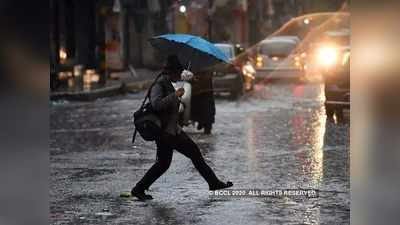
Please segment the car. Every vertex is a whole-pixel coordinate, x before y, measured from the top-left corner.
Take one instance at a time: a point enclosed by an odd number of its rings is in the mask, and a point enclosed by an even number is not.
[[[214,94],[229,93],[231,98],[235,99],[242,95],[246,91],[253,90],[254,86],[255,74],[256,71],[250,61],[244,61],[236,60],[236,56],[240,54],[245,49],[229,43],[217,43],[213,44],[222,51],[228,58],[231,62],[231,64],[220,64],[215,66],[211,68],[208,72],[212,73],[213,85]]]
[[[298,36],[282,35],[278,36],[272,36],[268,38],[271,39],[285,39],[292,40],[298,43],[300,43],[301,40],[300,39]]]
[[[323,74],[324,82],[325,102],[325,106],[326,114],[328,118],[333,118],[334,114],[339,119],[343,119],[343,109],[350,109],[350,54],[351,56],[350,49],[342,49],[338,54],[340,59],[334,69],[326,70]]]
[[[345,50],[350,47],[350,37],[351,33],[349,29],[341,29],[339,30],[327,31],[323,33],[313,42],[309,44],[308,48],[305,52],[306,56],[304,59],[302,58],[303,67],[305,72],[305,77],[309,80],[319,80],[323,79],[323,71],[331,62],[337,55],[341,50]]]
[[[343,29],[341,30],[328,31],[323,34],[321,40],[317,43],[312,45],[312,49],[309,54],[307,62],[312,65],[313,70],[320,74],[324,83],[325,103],[326,114],[328,118],[333,118],[334,114],[339,119],[343,119],[343,109],[350,109],[350,58],[351,54],[350,39],[351,34],[349,29]]]
[[[299,38],[295,36],[275,36],[266,39],[262,41],[258,44],[257,50],[256,61],[256,76],[257,80],[262,80],[272,78],[294,78],[298,79],[302,78],[303,74],[303,68],[301,62],[301,54],[297,54],[297,48],[300,42]]]

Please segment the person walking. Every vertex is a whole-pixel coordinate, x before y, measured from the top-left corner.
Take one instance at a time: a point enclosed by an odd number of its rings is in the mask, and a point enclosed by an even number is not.
[[[213,87],[212,82],[212,72],[204,72],[198,75],[196,80],[193,82],[191,82],[192,86],[192,91],[191,102],[195,102],[191,108],[191,120],[198,122],[197,129],[200,130],[204,128],[204,134],[211,134],[212,125],[215,121],[215,117],[216,111],[215,104]]]
[[[174,149],[179,152],[191,160],[195,167],[208,184],[210,190],[215,190],[227,188],[233,186],[233,182],[223,182],[219,180],[212,169],[208,166],[203,157],[198,146],[194,142],[178,125],[179,114],[178,116],[180,100],[185,91],[182,87],[176,91],[171,83],[179,80],[183,68],[176,55],[170,55],[164,68],[156,82],[150,91],[150,101],[153,109],[160,118],[163,132],[156,141],[157,151],[157,157],[156,161],[152,166],[145,174],[142,178],[131,190],[131,194],[141,200],[149,200],[154,198],[150,195],[144,192],[163,174],[167,171],[171,163]]]

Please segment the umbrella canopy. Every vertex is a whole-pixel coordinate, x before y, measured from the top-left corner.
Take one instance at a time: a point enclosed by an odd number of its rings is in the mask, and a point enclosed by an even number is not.
[[[148,39],[152,46],[166,54],[170,55],[173,54],[178,56],[180,62],[189,69],[193,71],[199,71],[206,68],[214,65],[218,63],[230,63],[230,62],[226,55],[220,50],[211,43],[207,41],[200,37],[191,35],[183,34],[167,34],[163,35],[157,36]]]

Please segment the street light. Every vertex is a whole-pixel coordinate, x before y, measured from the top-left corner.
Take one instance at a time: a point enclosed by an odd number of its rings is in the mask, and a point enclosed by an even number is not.
[[[183,5],[182,4],[179,8],[179,10],[181,13],[185,13],[186,11],[186,7]]]
[[[59,49],[59,56],[61,63],[64,63],[66,60],[68,56],[66,48],[62,47]]]

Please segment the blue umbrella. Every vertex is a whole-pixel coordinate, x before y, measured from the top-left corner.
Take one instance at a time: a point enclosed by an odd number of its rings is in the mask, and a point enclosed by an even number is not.
[[[227,57],[221,50],[216,47],[211,43],[200,37],[186,34],[164,34],[166,35],[155,36],[148,40],[152,46],[159,50],[168,55],[173,54],[177,55],[181,63],[191,70],[194,71],[198,71],[222,62],[225,63],[231,63]]]

